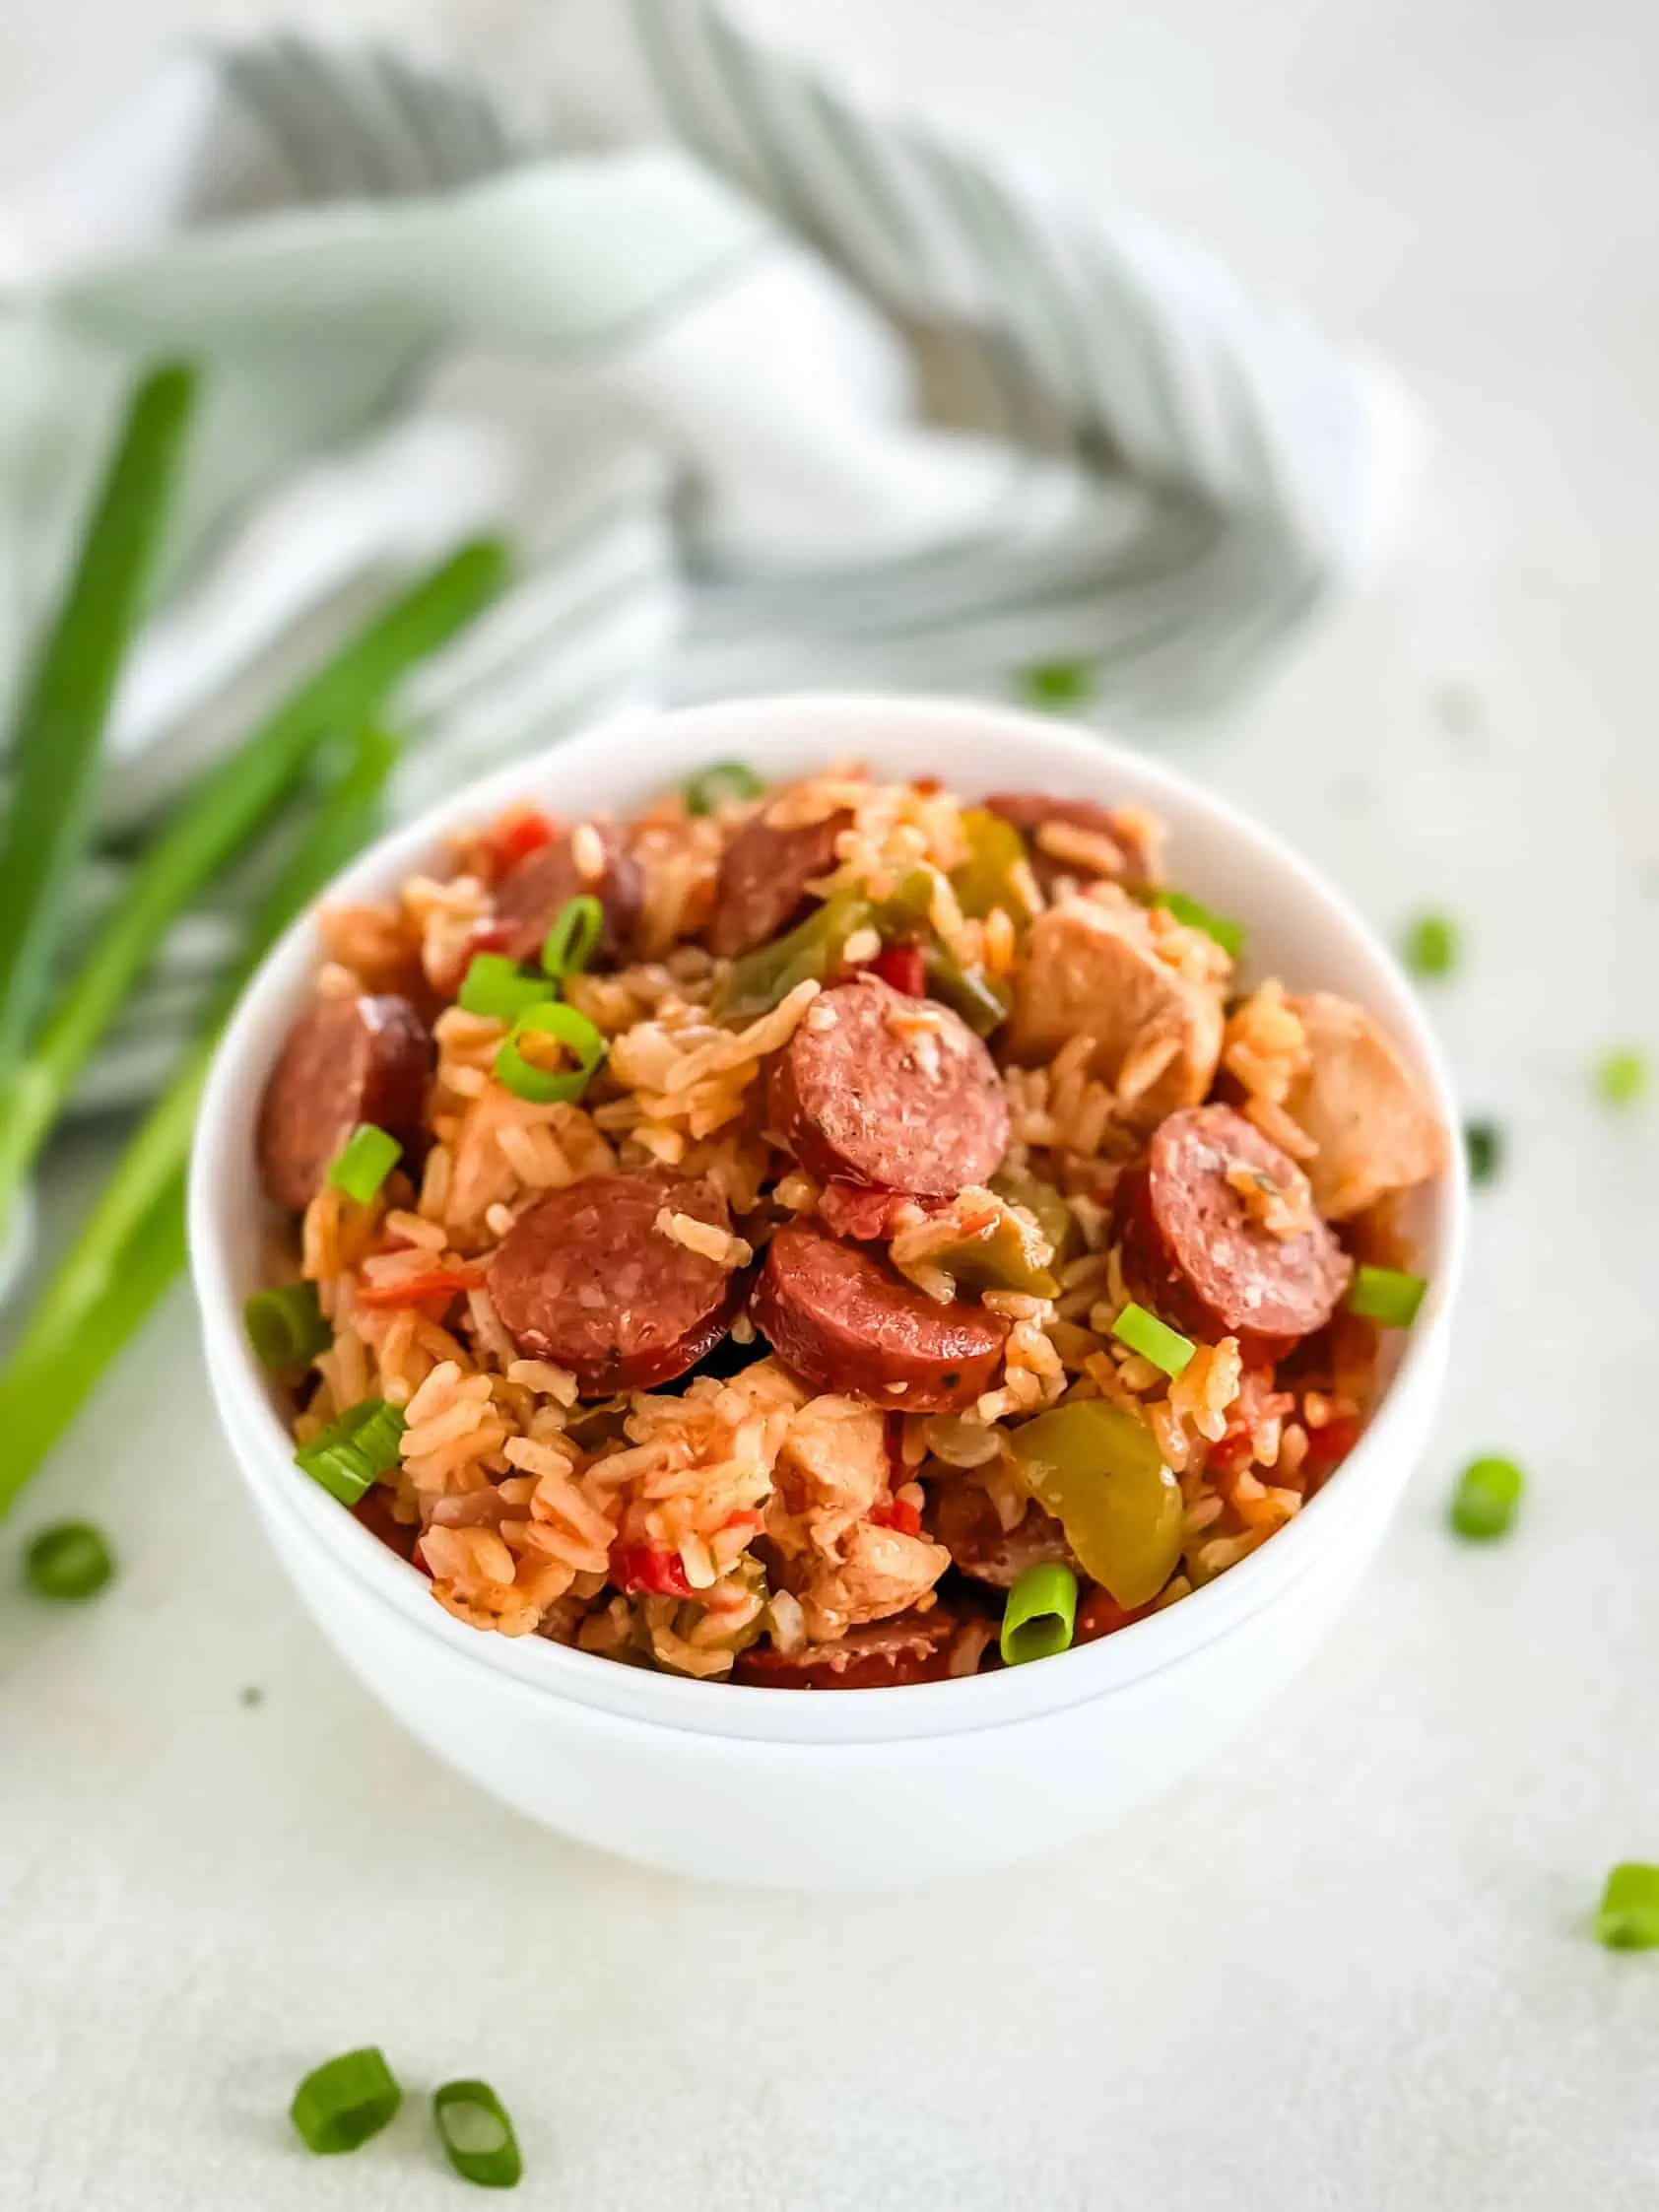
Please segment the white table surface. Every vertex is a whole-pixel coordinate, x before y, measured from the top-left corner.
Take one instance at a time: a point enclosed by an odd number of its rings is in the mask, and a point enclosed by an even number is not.
[[[1659,1106],[1614,1120],[1589,1096],[1588,1060],[1626,1032],[1659,1050],[1659,18],[1648,0],[836,0],[809,35],[907,98],[1028,143],[1093,189],[1126,192],[1398,363],[1433,413],[1441,437],[1400,570],[1226,728],[1168,741],[1170,755],[1259,808],[1312,851],[1385,924],[1431,901],[1466,918],[1472,957],[1434,1003],[1470,1100],[1508,1128],[1509,1173],[1481,1203],[1456,1375],[1436,1436],[1378,1569],[1311,1673],[1217,1767],[1097,1843],[1007,1879],[860,1903],[755,1899],[658,1879],[556,1842],[475,1794],[407,1741],[329,1657],[262,1550],[216,1437],[183,1296],[160,1317],[6,1529],[0,1576],[0,2204],[41,2212],[418,2211],[462,2201],[431,2154],[422,2101],[357,2159],[311,2162],[283,2120],[295,2079],[324,2054],[380,2040],[412,2088],[467,2071],[492,2077],[520,2119],[533,2205],[825,2212],[1171,2207],[1173,2212],[1547,2212],[1659,2199],[1659,1959],[1605,1954],[1586,1926],[1607,1864],[1659,1851],[1654,1346]],[[5,171],[68,139],[177,26],[242,17],[186,0],[10,10],[0,36],[0,144]],[[29,1527],[76,1511],[113,1531],[124,1574],[98,1606],[50,1612],[3,1587]],[[1524,1523],[1506,1547],[1459,1547],[1440,1518],[1450,1473],[1479,1446],[1514,1450],[1533,1475]],[[452,13],[520,58],[542,34],[513,0]],[[83,1139],[54,1168],[51,1198],[71,1207],[107,1153]],[[416,20],[387,0],[331,19]]]

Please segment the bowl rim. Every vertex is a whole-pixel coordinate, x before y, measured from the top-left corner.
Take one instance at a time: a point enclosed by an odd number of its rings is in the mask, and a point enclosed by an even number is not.
[[[291,1439],[243,1336],[229,1245],[232,1193],[250,1159],[251,1109],[275,1036],[291,1017],[315,967],[314,912],[332,899],[374,896],[416,869],[457,829],[536,794],[554,772],[586,770],[615,795],[589,804],[632,805],[635,787],[660,788],[710,759],[748,752],[765,773],[800,772],[767,755],[867,756],[879,774],[882,736],[942,745],[965,722],[1027,771],[1024,787],[1061,787],[1148,804],[1166,818],[1178,850],[1184,824],[1238,845],[1330,928],[1368,976],[1363,1001],[1414,1062],[1452,1137],[1460,1120],[1445,1060],[1410,984],[1372,927],[1307,860],[1242,810],[1183,773],[1095,730],[1046,715],[946,695],[802,693],[622,713],[465,786],[366,848],[278,941],[247,985],[217,1049],[199,1113],[188,1186],[190,1259],[210,1375],[235,1459],[262,1509],[279,1513],[293,1535],[329,1551],[363,1594],[503,1684],[658,1727],[794,1748],[949,1737],[1014,1724],[1104,1697],[1188,1658],[1265,1608],[1282,1604],[1347,1523],[1410,1471],[1410,1424],[1438,1391],[1462,1269],[1469,1195],[1461,1146],[1450,1144],[1446,1173],[1428,1188],[1434,1216],[1426,1235],[1429,1292],[1363,1436],[1335,1478],[1292,1521],[1213,1582],[1127,1630],[1030,1666],[936,1683],[819,1696],[648,1672],[536,1638],[510,1639],[466,1628],[433,1602],[425,1579],[293,1466]]]

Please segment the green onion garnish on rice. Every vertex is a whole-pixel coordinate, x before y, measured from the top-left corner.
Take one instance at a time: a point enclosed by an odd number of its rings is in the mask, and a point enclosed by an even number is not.
[[[1171,1377],[1179,1376],[1193,1357],[1197,1348],[1191,1340],[1169,1327],[1140,1305],[1132,1302],[1123,1308],[1111,1330],[1119,1340]]]
[[[406,1424],[401,1412],[381,1399],[366,1399],[348,1409],[308,1443],[295,1451],[296,1464],[345,1506],[355,1506],[376,1478],[396,1464]]]
[[[684,802],[688,816],[701,817],[717,811],[721,805],[746,801],[759,797],[764,789],[763,779],[746,765],[738,762],[726,762],[713,765],[689,780],[684,789]]]
[[[1150,904],[1167,910],[1179,921],[1208,935],[1235,961],[1242,957],[1246,934],[1242,924],[1214,912],[1197,900],[1178,890],[1159,889],[1151,895]]]
[[[494,1069],[497,1080],[517,1097],[531,1103],[546,1104],[578,1100],[605,1056],[608,1047],[603,1034],[585,1016],[563,1002],[544,1000],[521,1013],[497,1052]],[[550,1038],[566,1048],[578,1063],[573,1068],[555,1071],[537,1065],[525,1056],[519,1039],[533,1037]]]
[[[584,893],[567,901],[556,917],[541,949],[541,965],[547,976],[556,980],[584,972],[604,929],[605,910],[598,897]]]
[[[1493,1540],[1509,1532],[1525,1487],[1523,1474],[1516,1462],[1500,1456],[1484,1456],[1469,1463],[1460,1474],[1447,1510],[1451,1526],[1460,1536],[1477,1541]]]
[[[1659,1947],[1659,1866],[1642,1862],[1623,1862],[1614,1866],[1608,1875],[1596,1920],[1596,1936],[1606,1947],[1618,1949],[1645,1949]]]
[[[320,1309],[314,1283],[304,1282],[256,1292],[245,1303],[243,1310],[244,1329],[255,1354],[263,1364],[278,1371],[305,1367],[332,1342],[332,1330]]]
[[[1608,1106],[1622,1109],[1639,1102],[1648,1090],[1651,1072],[1647,1055],[1638,1047],[1622,1046],[1609,1049],[1597,1061],[1595,1071],[1595,1087],[1600,1100]]]
[[[1059,1563],[1040,1563],[1025,1570],[1015,1580],[1007,1600],[1001,1629],[1000,1647],[1004,1663],[1011,1666],[1053,1655],[1068,1648],[1073,1639],[1078,1589],[1075,1574]]]
[[[1357,1267],[1346,1303],[1350,1311],[1387,1326],[1406,1327],[1415,1319],[1427,1287],[1426,1279],[1408,1272],[1363,1263]]]
[[[1445,977],[1456,968],[1460,950],[1458,927],[1451,918],[1441,913],[1427,912],[1415,918],[1408,926],[1402,944],[1402,955],[1406,965],[1413,973],[1424,979]]]
[[[383,2130],[397,2114],[403,2095],[379,2048],[370,2046],[345,2053],[318,2066],[300,2082],[290,2107],[290,2118],[309,2149],[320,2156],[352,2152]]]
[[[24,1571],[27,1583],[36,1594],[54,1600],[84,1600],[100,1592],[112,1578],[116,1568],[109,1545],[100,1530],[86,1521],[71,1521],[45,1528],[34,1537],[25,1555]]]
[[[1501,1172],[1504,1148],[1502,1131],[1496,1123],[1488,1121],[1466,1123],[1464,1133],[1468,1170],[1472,1183],[1479,1185],[1494,1181]]]
[[[402,1145],[387,1132],[368,1122],[358,1125],[327,1171],[326,1181],[360,1205],[366,1205],[375,1197],[402,1153]]]
[[[480,953],[472,958],[458,993],[458,1002],[465,1011],[509,1025],[527,1008],[546,996],[546,979],[528,974],[513,961],[501,954]]]
[[[1076,659],[1031,663],[1018,670],[1015,677],[1015,690],[1028,704],[1050,711],[1091,704],[1095,697],[1097,686],[1095,665],[1090,660]]]
[[[516,2185],[522,2176],[522,2160],[510,2117],[491,2085],[477,2080],[457,2080],[443,2084],[433,2094],[434,2120],[447,2157],[457,2175],[483,2187],[509,2188]]]

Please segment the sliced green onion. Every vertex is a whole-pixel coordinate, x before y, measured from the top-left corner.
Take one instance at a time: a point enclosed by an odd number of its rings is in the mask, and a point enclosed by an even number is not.
[[[567,901],[556,917],[542,947],[541,964],[547,976],[557,979],[585,971],[605,926],[605,910],[600,900],[592,894],[581,894]]]
[[[1152,894],[1150,903],[1172,913],[1178,921],[1209,936],[1236,962],[1241,958],[1245,941],[1245,930],[1240,923],[1216,913],[1188,895],[1177,890],[1160,889]]]
[[[509,2115],[492,2086],[477,2080],[454,2080],[439,2087],[433,2094],[434,2120],[447,2157],[455,2172],[470,2182],[484,2187],[510,2188],[522,2178],[522,2159]]]
[[[369,2046],[340,2055],[317,2067],[300,2082],[289,2110],[292,2121],[311,2152],[321,2155],[334,2155],[354,2151],[385,2128],[395,2116],[402,2103],[402,2092],[378,2047]]]
[[[1030,704],[1050,710],[1090,704],[1095,699],[1097,687],[1095,664],[1087,660],[1077,659],[1033,663],[1017,670],[1015,680],[1017,692]]]
[[[1488,1121],[1466,1123],[1464,1134],[1469,1175],[1474,1184],[1484,1184],[1495,1180],[1501,1172],[1503,1157],[1503,1132],[1497,1124]]]
[[[1429,912],[1416,917],[1409,925],[1402,943],[1403,958],[1410,971],[1422,978],[1444,977],[1455,968],[1459,955],[1459,935],[1456,923],[1444,914]]]
[[[1609,1872],[1596,1920],[1596,1935],[1606,1947],[1619,1949],[1645,1949],[1659,1947],[1659,1866],[1642,1862],[1621,1862]]]
[[[296,1450],[295,1461],[312,1479],[344,1505],[355,1506],[378,1476],[396,1464],[406,1424],[402,1412],[380,1399],[365,1399],[348,1409],[308,1443]]]
[[[528,1007],[546,997],[545,979],[527,974],[514,961],[501,954],[480,953],[472,958],[458,993],[458,1002],[465,1011],[509,1025]]]
[[[53,1600],[83,1600],[99,1593],[112,1579],[116,1566],[106,1539],[95,1525],[80,1520],[51,1525],[34,1536],[25,1556],[25,1575],[29,1586],[39,1595]]]
[[[726,762],[713,765],[689,780],[683,793],[687,815],[700,817],[715,812],[724,804],[750,800],[761,796],[765,787],[763,778],[747,766],[738,762]]]
[[[538,1105],[578,1099],[606,1055],[607,1043],[599,1029],[575,1009],[561,1002],[543,1001],[522,1012],[495,1055],[495,1077],[516,1097]],[[533,1064],[520,1050],[519,1039],[531,1036],[551,1037],[573,1053],[578,1064],[570,1070],[552,1071]]]
[[[1449,1523],[1458,1534],[1473,1540],[1491,1540],[1504,1535],[1510,1527],[1524,1490],[1524,1476],[1516,1462],[1499,1456],[1485,1456],[1471,1462],[1460,1475],[1448,1508]]]
[[[1179,1376],[1193,1357],[1197,1348],[1190,1339],[1172,1329],[1138,1304],[1132,1302],[1123,1308],[1111,1332],[1121,1341],[1171,1377]]]
[[[332,1342],[332,1328],[321,1312],[314,1284],[306,1282],[256,1292],[246,1301],[243,1310],[244,1328],[254,1352],[264,1365],[280,1370],[305,1367]]]
[[[368,1122],[358,1125],[327,1171],[326,1181],[360,1205],[366,1205],[373,1199],[402,1153],[402,1145],[387,1132]]]
[[[1623,1108],[1635,1104],[1644,1096],[1650,1082],[1650,1067],[1646,1054],[1638,1047],[1623,1046],[1610,1049],[1598,1060],[1595,1071],[1595,1082],[1598,1095],[1604,1104],[1615,1108]]]
[[[1078,1591],[1077,1578],[1070,1569],[1059,1563],[1041,1563],[1026,1569],[1015,1580],[1007,1600],[1001,1629],[1000,1647],[1005,1664],[1012,1666],[1052,1655],[1067,1648],[1072,1642]]]
[[[1406,1327],[1414,1320],[1427,1287],[1426,1279],[1411,1273],[1363,1263],[1357,1268],[1347,1301],[1350,1311],[1389,1326]]]

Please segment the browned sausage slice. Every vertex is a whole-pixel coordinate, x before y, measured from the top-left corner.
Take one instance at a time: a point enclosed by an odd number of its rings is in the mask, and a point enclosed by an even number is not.
[[[994,1587],[1010,1589],[1025,1571],[1038,1564],[1063,1564],[1078,1569],[1061,1524],[1033,1502],[1014,1528],[1005,1530],[988,1493],[972,1481],[950,1481],[937,1486],[930,1519],[936,1540],[950,1551],[954,1565],[964,1575]]]
[[[1317,1217],[1306,1176],[1291,1158],[1228,1106],[1213,1105],[1173,1112],[1156,1129],[1144,1162],[1120,1179],[1115,1210],[1125,1279],[1135,1296],[1176,1327],[1210,1340],[1231,1333],[1270,1357],[1327,1322],[1347,1287],[1352,1265],[1329,1228]],[[1275,1219],[1294,1233],[1279,1235],[1267,1224]]]
[[[257,1150],[264,1186],[282,1206],[301,1212],[320,1187],[329,1167],[359,1123],[374,1123],[412,1151],[421,1140],[426,1087],[435,1057],[431,1036],[415,1005],[402,995],[388,993],[316,1001],[294,1023],[266,1086],[258,1123]]]
[[[526,1356],[548,1360],[574,1373],[585,1396],[652,1386],[685,1374],[725,1334],[745,1285],[742,1275],[684,1245],[656,1227],[664,1208],[724,1230],[728,1219],[724,1202],[707,1184],[656,1172],[592,1175],[560,1189],[521,1215],[486,1264],[487,1287],[505,1329]]]
[[[769,1122],[811,1175],[826,1183],[837,1178],[925,1197],[954,1196],[967,1184],[983,1182],[1001,1163],[1009,1141],[1009,1111],[1000,1077],[986,1046],[951,1009],[908,997],[872,975],[825,991],[811,1006],[770,1072],[768,1094]]]
[[[519,859],[503,878],[496,893],[496,918],[499,927],[498,950],[523,963],[536,957],[556,917],[570,899],[586,893],[600,898],[606,921],[595,954],[612,960],[628,946],[644,900],[643,874],[614,825],[591,824],[603,864],[597,874],[585,875],[578,863],[575,832],[563,834]]]
[[[814,824],[791,828],[772,827],[759,813],[742,826],[723,854],[718,875],[715,909],[708,933],[709,948],[718,956],[735,958],[782,932],[794,920],[811,896],[808,886],[834,871],[836,838],[852,824],[853,816],[843,809]]]
[[[966,1305],[942,1306],[895,1274],[874,1256],[809,1227],[790,1224],[772,1237],[751,1308],[757,1326],[789,1367],[818,1388],[861,1395],[872,1402],[907,1411],[962,1411],[989,1388],[1003,1354],[1008,1324],[996,1315]]]
[[[1132,815],[1119,814],[1088,798],[1064,798],[1042,793],[993,793],[981,802],[985,809],[1019,829],[1028,839],[1033,872],[1046,896],[1061,878],[1107,874],[1130,887],[1142,887],[1154,881],[1154,860],[1147,838]],[[1108,850],[1115,852],[1117,865],[1107,868],[1044,850],[1037,834],[1048,824],[1058,824],[1103,841],[1102,860]]]
[[[811,1645],[790,1656],[767,1644],[757,1644],[738,1656],[733,1679],[752,1686],[801,1690],[820,1690],[893,1687],[944,1678],[948,1671],[949,1645],[960,1624],[955,1615],[937,1606],[925,1614],[910,1613],[851,1629],[832,1642]]]

